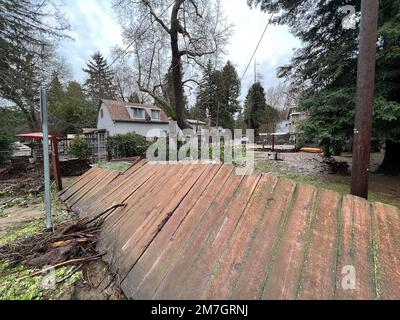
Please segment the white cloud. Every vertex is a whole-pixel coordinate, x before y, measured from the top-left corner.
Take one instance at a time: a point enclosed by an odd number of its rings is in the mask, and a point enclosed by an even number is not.
[[[239,76],[242,76],[270,18],[270,14],[262,12],[257,8],[251,9],[247,4],[245,0],[222,0],[225,13],[229,21],[234,24],[234,33],[231,39],[231,43],[227,51],[229,52],[228,57],[237,67]],[[287,63],[288,63],[293,53],[293,49],[300,47],[300,42],[292,36],[286,26],[278,26],[270,25],[260,45],[256,55],[257,65],[257,72],[261,77],[263,85],[267,88],[276,85],[281,81],[276,76],[276,68]],[[248,70],[242,84],[242,98],[244,98],[248,89],[254,80],[254,61]]]
[[[104,0],[87,0],[83,1],[77,0],[72,0],[66,4],[65,10],[70,22],[72,28],[70,35],[74,40],[67,40],[62,43],[59,50],[61,55],[65,56],[72,67],[75,77],[80,81],[84,80],[85,75],[81,70],[94,52],[100,51],[109,59],[111,58],[110,53],[110,49],[116,45],[122,45],[122,41],[121,30],[119,26],[113,18],[113,13],[111,8],[110,1]]]

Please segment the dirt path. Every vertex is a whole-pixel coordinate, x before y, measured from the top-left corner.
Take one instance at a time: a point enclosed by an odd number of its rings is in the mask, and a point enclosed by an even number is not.
[[[2,218],[0,218],[0,236],[4,235],[11,229],[17,228],[22,225],[43,217],[44,217],[43,205],[39,204],[34,205],[29,205],[26,207],[14,207],[7,209],[3,210]]]

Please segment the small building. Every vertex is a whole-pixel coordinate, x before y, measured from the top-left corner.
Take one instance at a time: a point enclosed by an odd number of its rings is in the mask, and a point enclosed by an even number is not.
[[[198,120],[188,119],[187,121],[192,128],[196,133],[200,133],[204,130],[208,128],[208,127],[207,123]]]
[[[291,108],[288,113],[288,115],[287,119],[289,122],[289,133],[293,135],[297,135],[298,133],[298,128],[299,122],[303,121],[307,119],[307,115],[305,112],[301,112],[296,109],[298,108]]]
[[[160,108],[154,105],[146,104],[134,104],[121,101],[106,100],[102,98],[99,108],[97,124],[97,132],[104,132],[108,136],[112,136],[134,132],[147,138],[157,138],[161,136],[163,132],[169,132],[169,125],[170,121],[166,113]]]

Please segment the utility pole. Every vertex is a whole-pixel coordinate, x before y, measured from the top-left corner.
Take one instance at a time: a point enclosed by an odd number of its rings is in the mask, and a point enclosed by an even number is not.
[[[46,90],[42,89],[41,92],[41,97],[40,101],[41,105],[41,116],[43,131],[43,140],[42,138],[43,146],[43,155],[44,171],[45,193],[45,201],[46,221],[46,225],[47,229],[52,229],[51,199],[50,173],[49,143],[48,120],[48,98]]]
[[[351,191],[352,195],[368,199],[368,185],[372,130],[372,122],[374,103],[376,60],[377,32],[379,0],[361,0],[361,21],[359,41],[358,73],[357,80],[356,109],[353,152],[352,178]]]
[[[217,115],[216,126],[218,129],[219,125],[219,118],[220,106],[220,102],[218,102],[217,107]]]
[[[257,83],[257,60],[255,57],[254,66],[254,83]]]

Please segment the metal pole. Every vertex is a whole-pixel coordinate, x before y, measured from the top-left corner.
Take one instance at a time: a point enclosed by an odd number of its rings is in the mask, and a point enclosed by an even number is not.
[[[358,75],[357,84],[356,107],[353,154],[351,193],[353,195],[368,199],[368,185],[371,145],[373,112],[374,104],[374,96],[376,61],[377,32],[379,0],[362,0],[361,5],[361,22],[359,42]]]
[[[47,100],[48,102],[47,94],[47,90],[41,90],[41,100],[40,98],[41,106],[41,115],[43,131],[43,155],[44,171],[45,193],[45,201],[46,221],[46,225],[47,229],[52,229],[51,199],[50,173],[49,145],[48,120],[48,107]]]
[[[58,142],[58,138],[56,137],[52,137],[51,141],[52,147],[52,157],[53,167],[54,177],[57,185],[57,189],[58,191],[62,191],[63,190],[62,181],[61,170],[59,157]]]
[[[275,136],[276,135],[272,134],[272,152],[276,151],[275,150]]]
[[[218,130],[219,124],[219,116],[220,104],[218,101],[217,110],[217,117],[216,126]]]

